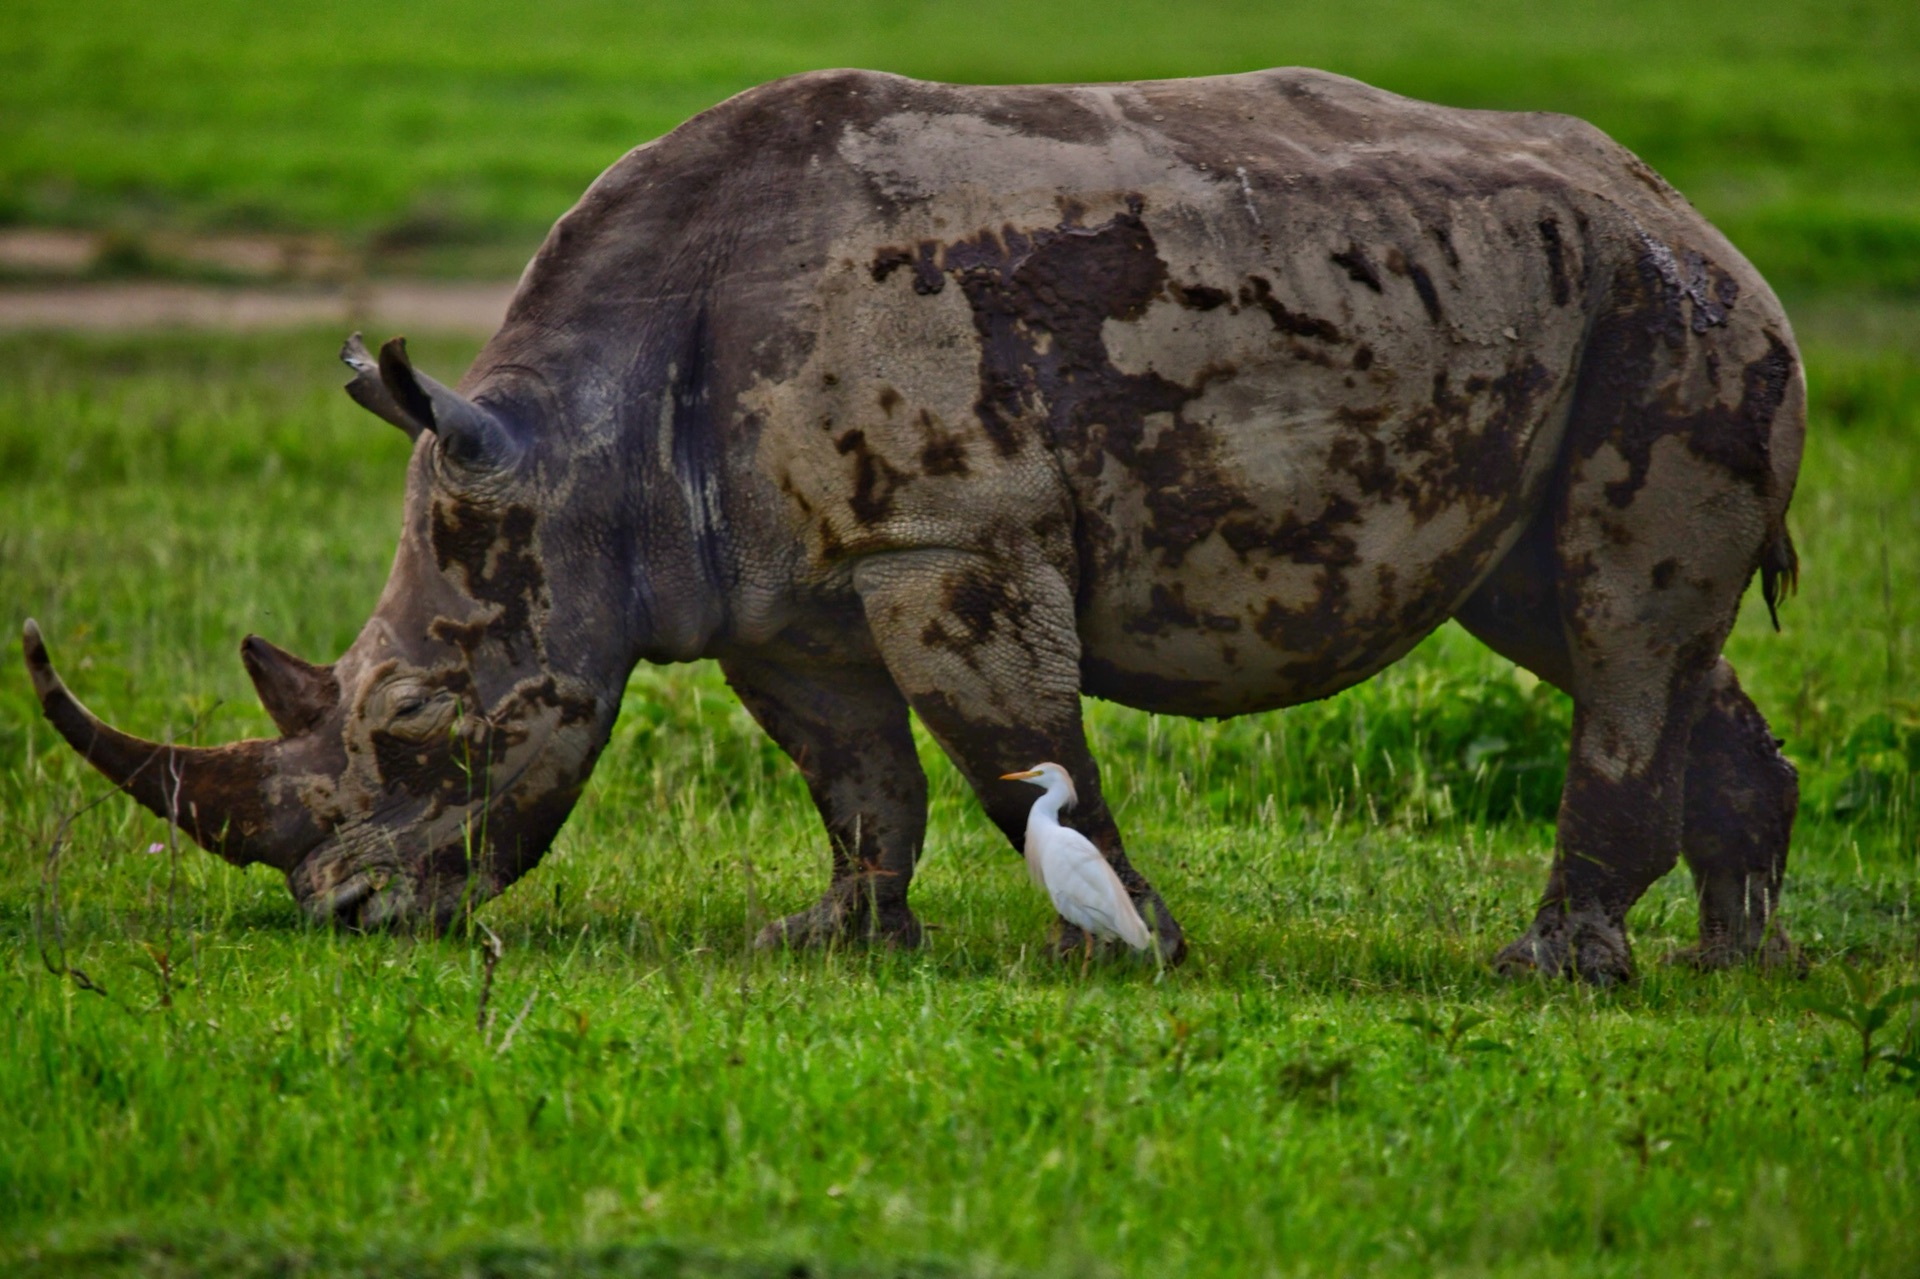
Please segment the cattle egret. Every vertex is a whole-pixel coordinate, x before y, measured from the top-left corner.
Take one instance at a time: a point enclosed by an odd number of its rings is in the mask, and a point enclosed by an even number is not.
[[[1024,854],[1032,880],[1047,891],[1060,916],[1082,929],[1086,939],[1086,960],[1090,960],[1093,938],[1117,938],[1136,950],[1153,949],[1153,937],[1115,871],[1086,836],[1059,823],[1058,813],[1078,801],[1071,777],[1061,765],[1048,762],[1026,771],[1004,774],[1002,780],[1024,780],[1044,789],[1030,811],[1024,839]]]

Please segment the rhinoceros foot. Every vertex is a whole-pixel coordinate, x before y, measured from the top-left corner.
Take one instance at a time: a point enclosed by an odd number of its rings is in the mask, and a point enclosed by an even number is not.
[[[1636,974],[1624,926],[1598,907],[1571,909],[1558,905],[1543,906],[1528,932],[1498,953],[1492,963],[1497,971],[1507,976],[1577,977],[1599,987],[1632,981]]]
[[[808,949],[842,945],[879,943],[902,949],[916,949],[924,939],[922,925],[905,902],[876,902],[865,878],[851,878],[833,886],[817,905],[766,925],[755,940],[756,949]]]
[[[1667,963],[1703,971],[1720,970],[1748,964],[1764,971],[1785,973],[1804,978],[1810,969],[1805,953],[1787,935],[1783,927],[1776,921],[1770,923],[1761,939],[1756,943],[1726,935],[1704,938],[1696,944],[1675,950],[1666,957]]]

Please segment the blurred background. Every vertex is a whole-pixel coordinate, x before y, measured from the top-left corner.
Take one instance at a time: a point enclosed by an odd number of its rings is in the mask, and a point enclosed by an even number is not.
[[[1620,0],[1551,4],[1528,0],[1201,0],[1185,3],[1049,0],[546,0],[390,0],[377,6],[201,0],[188,9],[127,0],[11,0],[0,39],[0,272],[14,278],[124,275],[339,280],[364,275],[511,276],[593,176],[629,149],[742,88],[804,69],[851,65],[964,83],[1185,77],[1297,63],[1340,72],[1407,95],[1463,106],[1570,112],[1602,126],[1689,195],[1791,296],[1857,289],[1902,299],[1920,292],[1920,5],[1900,0]]]

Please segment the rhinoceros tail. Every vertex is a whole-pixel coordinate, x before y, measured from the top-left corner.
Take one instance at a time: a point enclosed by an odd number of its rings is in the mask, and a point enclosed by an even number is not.
[[[1799,572],[1798,556],[1783,515],[1771,533],[1762,553],[1760,568],[1762,593],[1775,631],[1781,630],[1776,606],[1783,597],[1797,591]]]

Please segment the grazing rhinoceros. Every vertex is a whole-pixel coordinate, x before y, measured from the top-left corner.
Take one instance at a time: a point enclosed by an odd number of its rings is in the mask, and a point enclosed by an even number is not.
[[[415,437],[398,559],[376,613],[344,658],[317,668],[250,637],[241,652],[281,737],[208,749],[165,749],[106,728],[65,692],[32,625],[26,653],[47,716],[106,775],[224,858],[280,868],[307,912],[357,925],[444,922],[532,868],[581,794],[635,663],[715,658],[752,714],[801,768],[830,835],[833,878],[820,903],[769,928],[766,942],[920,938],[907,893],[924,837],[926,790],[908,728],[916,711],[1016,847],[1032,795],[1001,775],[1045,758],[1068,766],[1083,798],[1075,822],[1109,857],[1173,958],[1185,948],[1175,917],[1126,857],[1082,731],[1082,692],[1162,713],[1224,717],[1326,697],[1386,667],[1448,618],[1572,696],[1576,712],[1556,857],[1537,916],[1498,964],[1607,981],[1632,974],[1625,912],[1684,853],[1698,885],[1704,963],[1783,948],[1772,922],[1797,799],[1796,777],[1720,650],[1756,569],[1771,603],[1795,564],[1784,521],[1804,438],[1804,379],[1782,307],[1748,262],[1647,166],[1579,120],[1437,108],[1309,70],[1196,80],[1087,86],[958,87],[855,71],[805,74],[734,97],[616,163],[555,227],[457,393],[413,370],[401,343],[346,349],[355,399]]]

